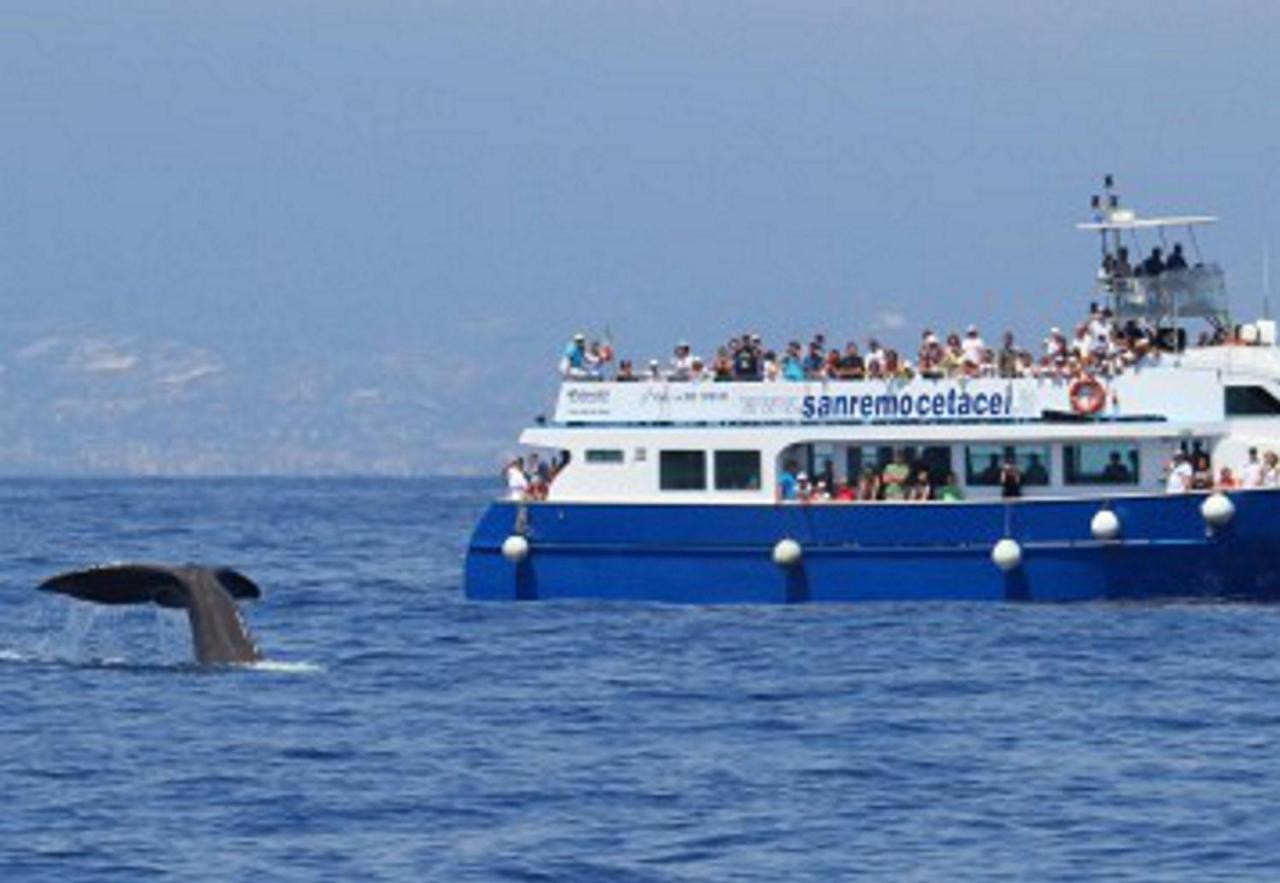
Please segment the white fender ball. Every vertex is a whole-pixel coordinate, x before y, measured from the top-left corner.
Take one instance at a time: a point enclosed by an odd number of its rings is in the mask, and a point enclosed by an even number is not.
[[[524,536],[514,534],[507,537],[502,543],[501,552],[504,558],[512,564],[518,564],[528,557],[530,549],[530,544]]]
[[[789,538],[784,538],[774,546],[772,556],[774,563],[781,567],[792,567],[799,563],[802,557],[802,548],[798,542]]]
[[[1007,572],[1016,568],[1020,565],[1022,558],[1022,551],[1020,545],[1014,540],[1010,538],[1003,538],[992,547],[991,558],[994,564],[1001,570]]]
[[[1235,507],[1229,497],[1221,493],[1213,493],[1203,501],[1200,508],[1202,516],[1208,525],[1215,527],[1221,527],[1231,521],[1235,513]]]
[[[1119,518],[1111,509],[1101,509],[1093,516],[1090,526],[1092,535],[1099,540],[1111,540],[1116,538],[1120,535],[1121,526]]]

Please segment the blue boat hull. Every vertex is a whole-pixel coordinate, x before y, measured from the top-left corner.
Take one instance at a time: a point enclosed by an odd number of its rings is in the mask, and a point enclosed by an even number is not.
[[[1120,497],[1105,502],[1121,521],[1121,538],[1102,542],[1091,537],[1090,522],[1105,501],[1088,499],[941,504],[811,505],[674,505],[499,502],[490,506],[473,534],[466,561],[466,594],[471,599],[496,600],[587,598],[709,604],[948,600],[1003,600],[1068,601],[1179,598],[1280,600],[1280,490],[1231,494],[1236,514],[1226,526],[1210,530],[1200,512],[1203,494]],[[992,546],[1003,537],[1015,538],[1022,550],[1021,564],[1007,573],[992,564]],[[773,563],[773,547],[782,538],[796,539],[803,551],[800,563],[787,568]],[[515,564],[503,557],[501,546],[522,521],[529,555]]]

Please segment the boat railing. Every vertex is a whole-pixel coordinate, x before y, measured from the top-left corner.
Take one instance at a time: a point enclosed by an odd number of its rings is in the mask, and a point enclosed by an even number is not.
[[[1204,263],[1183,269],[1165,271],[1155,276],[1109,276],[1102,281],[1102,288],[1113,297],[1116,315],[1121,319],[1138,318],[1161,320],[1172,318],[1204,318],[1224,316],[1227,312],[1225,277],[1218,263]]]

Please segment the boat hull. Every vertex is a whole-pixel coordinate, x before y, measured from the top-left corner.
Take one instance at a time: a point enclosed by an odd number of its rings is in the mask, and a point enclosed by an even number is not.
[[[466,556],[466,596],[479,600],[583,598],[708,604],[955,600],[964,601],[1070,601],[1193,598],[1271,601],[1280,599],[1280,491],[1266,490],[1230,494],[1236,512],[1226,525],[1210,528],[1201,512],[1204,494],[952,503],[780,505],[695,505],[497,502],[490,507],[475,530]],[[1098,540],[1090,533],[1093,516],[1104,506],[1117,514],[1121,532],[1115,540]],[[1006,536],[1018,542],[1022,561],[1006,572],[992,563],[992,547]],[[789,566],[774,563],[774,546],[786,537],[800,544],[801,560]],[[502,554],[503,542],[514,534],[525,536],[528,554],[514,562]]]

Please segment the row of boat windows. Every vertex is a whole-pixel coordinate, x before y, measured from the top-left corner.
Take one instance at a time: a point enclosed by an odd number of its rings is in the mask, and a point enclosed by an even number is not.
[[[855,446],[840,448],[827,444],[801,444],[785,450],[779,466],[792,462],[812,476],[836,476],[853,482],[867,470],[879,473],[894,459],[895,451],[902,453],[913,474],[926,470],[932,482],[941,485],[954,470],[952,446]],[[717,450],[713,452],[680,449],[659,451],[659,488],[664,491],[706,491],[709,477],[713,488],[719,491],[752,491],[762,489],[762,455],[757,450]],[[1063,482],[1068,485],[1138,485],[1141,476],[1139,448],[1134,444],[1105,442],[1063,445]],[[1017,464],[1024,486],[1046,486],[1052,483],[1054,466],[1049,445],[977,445],[963,446],[962,451],[965,484],[971,487],[999,487],[1002,464],[1010,460]],[[621,464],[626,461],[623,449],[588,449],[584,459],[591,464]],[[835,459],[840,449],[845,454],[842,473]]]

